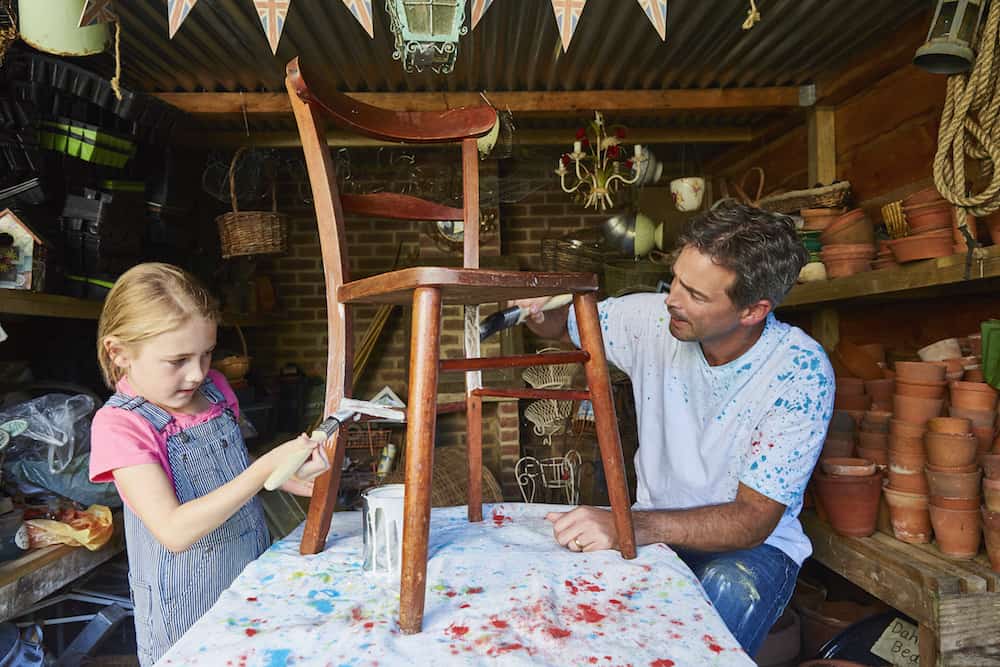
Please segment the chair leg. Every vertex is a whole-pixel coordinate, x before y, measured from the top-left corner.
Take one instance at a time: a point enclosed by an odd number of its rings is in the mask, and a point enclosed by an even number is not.
[[[433,456],[436,422],[436,398],[439,363],[441,315],[441,294],[439,288],[421,287],[414,290],[410,350],[404,509],[399,622],[403,634],[413,634],[421,631],[425,599]]]
[[[624,461],[603,341],[597,308],[597,299],[594,293],[574,294],[574,306],[582,348],[590,355],[584,366],[594,412],[596,429],[620,551],[624,558],[631,559],[636,557],[636,545],[628,492],[624,469]]]
[[[469,393],[466,399],[466,436],[468,469],[467,502],[468,522],[479,522],[483,521],[482,506],[482,397]]]

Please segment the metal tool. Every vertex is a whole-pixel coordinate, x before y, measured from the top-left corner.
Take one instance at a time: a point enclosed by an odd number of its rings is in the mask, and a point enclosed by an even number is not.
[[[518,306],[512,307],[499,311],[483,319],[480,324],[480,342],[500,331],[523,323],[529,317],[529,311]],[[572,294],[555,295],[542,305],[541,312],[552,310],[571,304],[573,298]]]
[[[399,422],[405,421],[405,413],[401,410],[387,407],[367,401],[345,398],[340,403],[338,410],[332,415],[323,420],[310,436],[312,440],[325,442],[338,430],[342,423],[359,418],[362,414]],[[289,456],[272,472],[265,482],[264,488],[270,491],[278,488],[288,480],[309,458],[313,452],[309,450]]]

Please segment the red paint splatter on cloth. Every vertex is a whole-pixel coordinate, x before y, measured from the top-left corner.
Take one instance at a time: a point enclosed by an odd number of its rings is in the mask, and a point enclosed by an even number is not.
[[[462,637],[468,633],[469,629],[467,626],[463,626],[451,624],[446,630],[452,637],[457,638]]]
[[[520,650],[524,650],[525,648],[521,643],[508,643],[499,645],[488,650],[487,654],[492,656],[510,652]]]
[[[556,639],[560,639],[565,638],[571,635],[573,633],[571,631],[556,627],[551,626],[546,629],[549,635]]]
[[[590,623],[598,623],[604,619],[607,615],[599,613],[592,605],[579,604],[578,608],[580,612],[577,617],[580,620]]]
[[[365,623],[363,627],[367,630],[371,630],[374,626],[374,622],[373,621],[369,621]]]
[[[705,634],[702,639],[706,643],[709,650],[715,653],[720,653],[724,651],[723,647],[717,643],[715,639],[711,635]]]
[[[669,659],[658,659],[650,663],[650,667],[674,667],[675,663]]]
[[[575,595],[578,593],[578,587],[573,584],[570,580],[565,580],[564,584],[570,593],[570,594]]]
[[[359,622],[363,620],[362,610],[361,607],[354,607],[351,611],[351,616],[354,621]]]
[[[448,590],[445,594],[447,597],[451,598],[456,596],[457,594],[458,593],[452,590]]]
[[[248,597],[247,596],[246,601],[251,602],[257,602],[259,598],[255,597]]]
[[[483,587],[469,587],[471,588],[466,588],[466,594],[479,594],[483,592]]]
[[[464,603],[459,606],[460,609],[465,609],[470,607],[471,605],[468,603]]]
[[[257,630],[253,628],[247,628],[246,630],[245,628],[245,633],[248,637],[252,637],[257,634]]]
[[[508,627],[508,622],[504,620],[495,618],[491,620],[491,624],[496,628],[500,629],[504,629]]]
[[[503,514],[498,508],[494,508],[492,512],[492,519],[495,526],[500,527],[505,523],[513,523],[513,519],[510,517]]]

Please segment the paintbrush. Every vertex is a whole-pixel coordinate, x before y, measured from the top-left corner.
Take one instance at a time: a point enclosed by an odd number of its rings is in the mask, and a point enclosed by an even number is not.
[[[529,316],[529,310],[518,306],[513,306],[497,312],[483,319],[480,324],[480,342],[500,331],[523,323]],[[541,312],[552,310],[571,304],[573,297],[572,293],[553,296],[541,306]]]

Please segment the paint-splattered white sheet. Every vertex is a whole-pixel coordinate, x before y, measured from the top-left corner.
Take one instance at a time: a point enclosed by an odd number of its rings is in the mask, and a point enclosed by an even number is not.
[[[312,557],[298,555],[302,526],[251,563],[211,609],[157,664],[241,667],[297,665],[366,666],[419,665],[625,665],[658,667],[702,665],[753,665],[703,595],[699,582],[673,552],[663,545],[639,547],[637,559],[625,562],[616,552],[573,553],[556,545],[545,512],[566,510],[565,506],[507,504],[484,507],[485,522],[468,524],[464,506],[432,510],[425,614],[422,634],[402,635],[397,626],[398,586],[362,572],[361,513],[335,513],[325,551]]]

